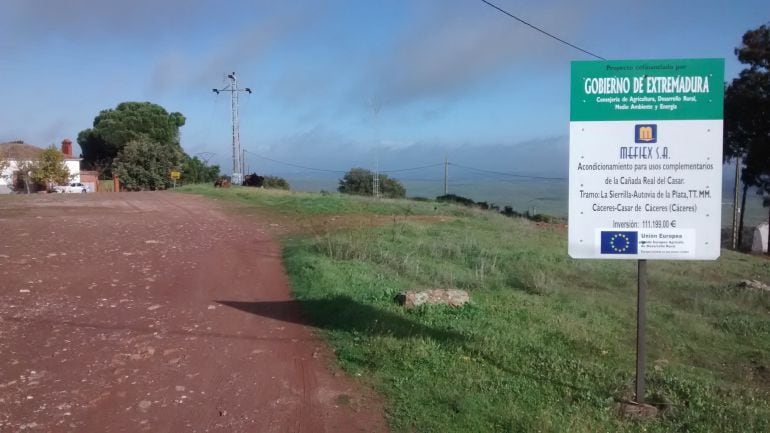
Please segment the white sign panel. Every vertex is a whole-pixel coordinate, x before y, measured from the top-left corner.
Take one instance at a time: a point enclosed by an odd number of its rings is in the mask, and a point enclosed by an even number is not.
[[[639,259],[716,259],[720,253],[721,226],[723,61],[719,59],[693,60],[573,62],[570,137],[569,220],[569,255],[575,258]]]

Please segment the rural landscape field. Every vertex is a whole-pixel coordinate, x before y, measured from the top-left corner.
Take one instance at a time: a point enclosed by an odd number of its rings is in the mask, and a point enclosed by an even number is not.
[[[659,412],[650,418],[624,414],[623,405],[634,399],[636,267],[633,261],[572,260],[566,254],[566,227],[444,202],[369,198],[344,195],[191,185],[169,192],[13,196],[0,202],[0,220],[10,233],[0,244],[4,293],[0,329],[6,365],[0,377],[0,424],[6,430],[76,431],[102,425],[146,431],[265,431],[291,424],[291,431],[384,431],[455,432],[482,431],[764,432],[770,428],[769,338],[770,260],[724,249],[716,262],[651,262],[648,301],[646,401]],[[406,309],[394,300],[398,292],[435,288],[463,289],[470,293],[470,302],[462,307],[430,306]],[[66,246],[83,224],[99,228],[75,250]],[[98,242],[99,233],[131,233],[144,226],[143,235]],[[63,224],[49,228],[53,239],[29,236],[55,220]],[[71,364],[87,367],[89,376],[66,367]]]
[[[578,261],[567,258],[564,226],[538,223],[450,205],[399,200],[376,201],[333,195],[188,187],[184,191],[208,196],[239,212],[253,213],[285,226],[283,254],[294,295],[300,300],[307,319],[328,337],[343,369],[386,395],[388,416],[395,431],[550,431],[763,432],[770,428],[769,320],[770,292],[741,286],[743,280],[770,281],[770,260],[724,250],[718,262],[652,262],[650,268],[648,349],[649,353],[648,400],[663,409],[660,418],[642,421],[625,419],[618,413],[618,403],[633,397],[636,267],[629,261]],[[392,300],[399,291],[437,287],[461,288],[470,291],[473,302],[461,308],[436,307],[405,311]]]
[[[770,17],[767,0],[681,2],[621,0],[609,2],[482,0],[292,1],[130,0],[0,0],[0,419],[2,433],[770,433]]]

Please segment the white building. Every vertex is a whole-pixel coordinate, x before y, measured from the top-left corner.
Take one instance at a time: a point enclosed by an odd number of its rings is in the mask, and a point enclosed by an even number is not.
[[[18,182],[19,178],[18,168],[21,163],[35,161],[38,156],[44,149],[39,147],[27,144],[22,141],[12,141],[14,142],[0,143],[0,156],[9,163],[0,173],[0,194],[4,194],[16,192],[20,186]],[[70,180],[73,182],[80,182],[80,164],[81,158],[72,157],[72,144],[70,140],[63,140],[61,149],[64,158],[64,162],[70,174]]]

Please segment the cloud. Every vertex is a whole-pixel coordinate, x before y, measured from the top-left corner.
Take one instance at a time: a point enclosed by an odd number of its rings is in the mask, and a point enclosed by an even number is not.
[[[296,106],[306,102],[310,99],[317,99],[329,91],[327,84],[330,78],[323,74],[313,73],[312,74],[305,71],[289,70],[273,81],[270,93],[271,97],[284,103],[290,106]]]
[[[191,62],[182,53],[176,52],[172,52],[164,55],[156,63],[150,76],[150,80],[148,86],[150,91],[155,92],[160,92],[177,87],[180,83],[180,79],[184,79],[186,71],[192,70],[193,66]]]
[[[0,142],[15,140],[22,140],[29,144],[41,147],[46,147],[52,144],[58,146],[63,139],[68,138],[74,142],[76,141],[78,131],[71,129],[72,121],[67,115],[63,117],[41,123],[36,123],[10,122],[6,125],[0,126]]]
[[[455,163],[491,170],[550,176],[562,176],[566,174],[568,154],[568,140],[566,136],[558,136],[522,141],[475,142],[471,143],[439,141],[426,141],[380,140],[378,146],[364,146],[339,131],[316,125],[308,129],[276,138],[264,140],[257,144],[243,144],[250,153],[249,159],[264,167],[287,173],[309,172],[302,169],[267,160],[262,157],[297,165],[328,170],[346,170],[351,167],[358,166],[373,168],[377,159],[382,169],[397,169],[442,163],[445,156]]]
[[[148,0],[117,1],[87,0],[4,0],[0,10],[1,34],[6,32],[20,38],[20,43],[28,44],[30,39],[54,36],[58,38],[77,40],[107,33],[114,35],[128,35],[138,38],[154,37],[169,30],[203,10],[207,3],[202,0],[166,0],[162,1]]]
[[[142,0],[120,1],[88,0],[4,0],[0,5],[0,45],[7,53],[21,55],[30,52],[30,48],[50,43],[81,46],[103,51],[95,54],[103,58],[119,57],[126,47],[140,49],[147,59],[157,59],[147,72],[148,90],[154,92],[184,87],[217,85],[211,81],[233,71],[243,71],[264,60],[265,53],[300,27],[318,8],[312,5],[280,4],[265,0],[219,5],[203,0]]]
[[[455,2],[440,2],[422,11],[421,17],[385,52],[380,61],[374,62],[358,91],[365,92],[374,82],[373,96],[385,104],[402,104],[422,99],[433,99],[455,94],[472,87],[506,69],[513,69],[518,64],[547,63],[556,60],[568,60],[564,48],[554,41],[478,2],[463,3]],[[581,9],[570,1],[559,5],[527,7],[527,17],[549,29],[564,35],[580,34],[575,30],[580,19]]]
[[[224,71],[229,72],[229,68],[235,68],[246,69],[250,66],[261,62],[265,53],[284,39],[295,29],[299,27],[305,18],[304,16],[291,13],[282,13],[257,22],[253,22],[241,29],[229,39],[229,43],[223,45],[220,50],[215,50],[208,56],[204,56],[199,63],[201,71],[201,77],[210,77]]]
[[[285,7],[279,10],[258,14],[261,18],[242,23],[230,32],[224,32],[217,38],[203,45],[199,51],[183,51],[177,48],[170,49],[158,58],[150,75],[149,88],[153,91],[165,91],[195,87],[214,87],[227,84],[226,75],[234,70],[240,75],[253,70],[255,66],[263,62],[268,52],[290,37],[308,18],[308,14],[291,7]]]
[[[352,153],[356,147],[351,139],[339,132],[320,125],[315,125],[309,129],[286,135],[271,143],[262,146],[262,149],[270,153],[284,158],[301,161],[305,164],[321,159],[334,161],[343,155]]]
[[[523,141],[456,143],[419,142],[406,147],[394,147],[382,149],[383,167],[397,169],[405,166],[426,165],[442,162],[445,155],[452,163],[488,170],[504,172],[513,172],[525,175],[550,176],[566,176],[568,153],[568,138],[564,136],[555,136]],[[481,176],[480,172],[462,170],[468,176]]]

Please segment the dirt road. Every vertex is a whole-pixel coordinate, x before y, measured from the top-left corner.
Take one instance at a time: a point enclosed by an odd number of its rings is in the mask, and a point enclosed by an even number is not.
[[[294,302],[268,303],[291,300],[278,246],[266,231],[269,223],[223,213],[215,203],[200,197],[162,192],[79,195],[52,195],[0,198],[0,432],[36,431],[47,432],[366,432],[386,430],[381,407],[374,395],[332,367],[330,352],[311,327],[302,325],[300,309]],[[283,306],[281,311],[257,314],[228,306],[241,302],[260,302]]]

